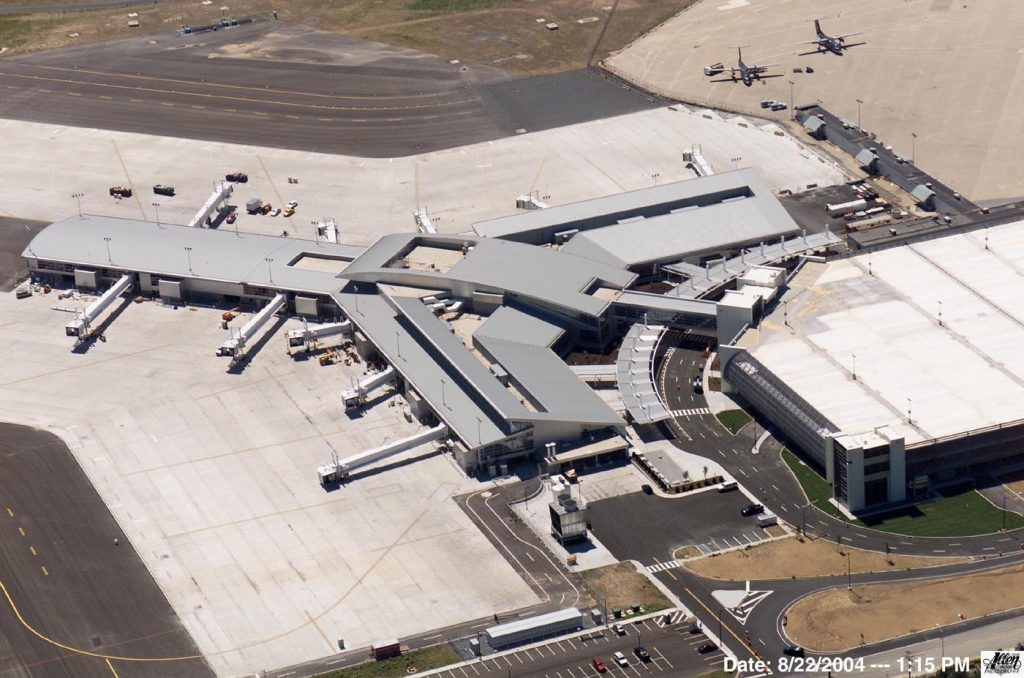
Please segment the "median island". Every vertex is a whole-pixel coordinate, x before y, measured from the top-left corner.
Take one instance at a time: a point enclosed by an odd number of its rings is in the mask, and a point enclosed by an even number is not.
[[[975,575],[887,584],[855,585],[850,591],[844,586],[812,594],[793,605],[786,613],[786,631],[792,642],[815,652],[840,652],[912,633],[934,629],[938,625],[945,625],[1018,608],[1024,607],[1024,567],[1016,566]]]

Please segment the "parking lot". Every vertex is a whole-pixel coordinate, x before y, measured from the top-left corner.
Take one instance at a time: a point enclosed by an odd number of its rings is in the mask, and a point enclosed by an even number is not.
[[[710,642],[703,633],[689,633],[688,623],[682,612],[668,613],[669,623],[662,616],[631,622],[623,622],[624,636],[606,627],[576,637],[556,639],[544,644],[529,647],[512,653],[491,657],[479,662],[468,663],[439,673],[440,678],[471,678],[493,676],[504,678],[510,674],[519,678],[594,678],[599,675],[610,676],[697,676],[722,667],[724,654],[718,649],[702,654],[696,648]],[[650,653],[650,661],[643,662],[632,652],[639,643]],[[620,666],[612,657],[616,651],[625,655],[628,665]],[[595,658],[601,660],[607,668],[607,673],[598,673],[594,663]]]
[[[607,499],[590,504],[590,518],[594,534],[620,560],[635,559],[657,572],[660,564],[672,561],[675,550],[691,544],[706,553],[764,540],[769,535],[757,525],[756,517],[744,517],[739,513],[750,500],[739,491],[721,493],[711,490],[680,498],[667,499],[654,495],[635,493]]]

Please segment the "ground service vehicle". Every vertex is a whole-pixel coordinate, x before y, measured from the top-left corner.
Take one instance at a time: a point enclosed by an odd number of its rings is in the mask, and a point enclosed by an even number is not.
[[[294,208],[290,207],[287,207],[283,212],[283,216],[286,217],[291,217],[295,212]]]
[[[227,216],[226,221],[228,224],[232,224],[236,221],[237,217],[237,216],[235,212],[230,212]]]
[[[242,172],[234,172],[225,175],[225,179],[230,182],[241,183],[247,183],[248,177],[246,173]]]
[[[756,503],[752,503],[744,507],[741,511],[741,516],[751,516],[756,515],[761,513],[765,510],[762,504]]]
[[[175,191],[174,187],[165,185],[158,185],[153,185],[153,190],[154,194],[164,195],[169,197],[173,197],[175,195]]]
[[[109,191],[111,196],[122,198],[128,198],[132,197],[133,193],[132,189],[127,187],[120,186],[110,187]]]

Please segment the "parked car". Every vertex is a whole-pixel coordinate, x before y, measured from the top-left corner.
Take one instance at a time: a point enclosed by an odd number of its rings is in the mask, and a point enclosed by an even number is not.
[[[237,216],[236,212],[233,211],[228,214],[226,218],[226,223],[231,224],[235,223]]]
[[[698,621],[694,620],[689,623],[688,630],[689,634],[696,634],[701,632],[701,627]]]
[[[293,209],[297,208],[297,207],[299,203],[293,200],[288,202],[286,206],[289,208]]]
[[[652,495],[653,493],[653,489],[651,485],[647,484],[642,484],[641,489],[645,494]]]
[[[775,101],[771,99],[764,99],[766,100],[761,100],[760,104],[761,108],[768,108],[773,105]]]
[[[617,664],[622,667],[629,667],[629,661],[621,651],[617,651],[612,655]]]
[[[714,652],[717,648],[716,644],[708,642],[700,645],[697,649],[698,653],[703,654]]]
[[[782,652],[786,655],[796,657],[805,657],[805,652],[803,648],[799,646],[795,645],[791,645],[786,647]]]
[[[601,658],[595,658],[591,661],[594,667],[598,673],[606,673],[608,669]]]
[[[626,628],[621,624],[617,623],[612,627],[614,631],[617,635],[622,636],[626,634]]]
[[[692,388],[695,394],[702,394],[704,390],[703,387],[702,378],[699,376],[695,376],[692,381]]]
[[[643,662],[647,662],[651,661],[651,657],[649,653],[644,646],[639,645],[632,650],[636,656]]]
[[[275,208],[269,212],[270,216],[274,217],[278,216],[282,213],[281,212],[280,208]]]
[[[295,213],[295,209],[291,207],[287,207],[283,212],[283,216],[286,217],[290,217]]]
[[[751,516],[757,515],[763,512],[764,508],[762,504],[756,503],[752,503],[745,506],[741,511],[741,515],[746,517]]]

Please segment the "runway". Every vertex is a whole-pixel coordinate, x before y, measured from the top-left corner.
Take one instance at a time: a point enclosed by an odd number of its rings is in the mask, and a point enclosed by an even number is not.
[[[213,674],[148,571],[64,443],[50,433],[18,425],[0,424],[0,649],[0,674],[11,678],[108,678],[121,675],[137,678],[212,678]]]
[[[437,57],[303,28],[261,22],[193,35],[166,34],[0,60],[0,117],[60,124],[368,157],[395,157],[460,146],[589,119],[644,109],[660,104],[590,71],[515,80],[495,69],[447,62]]]

